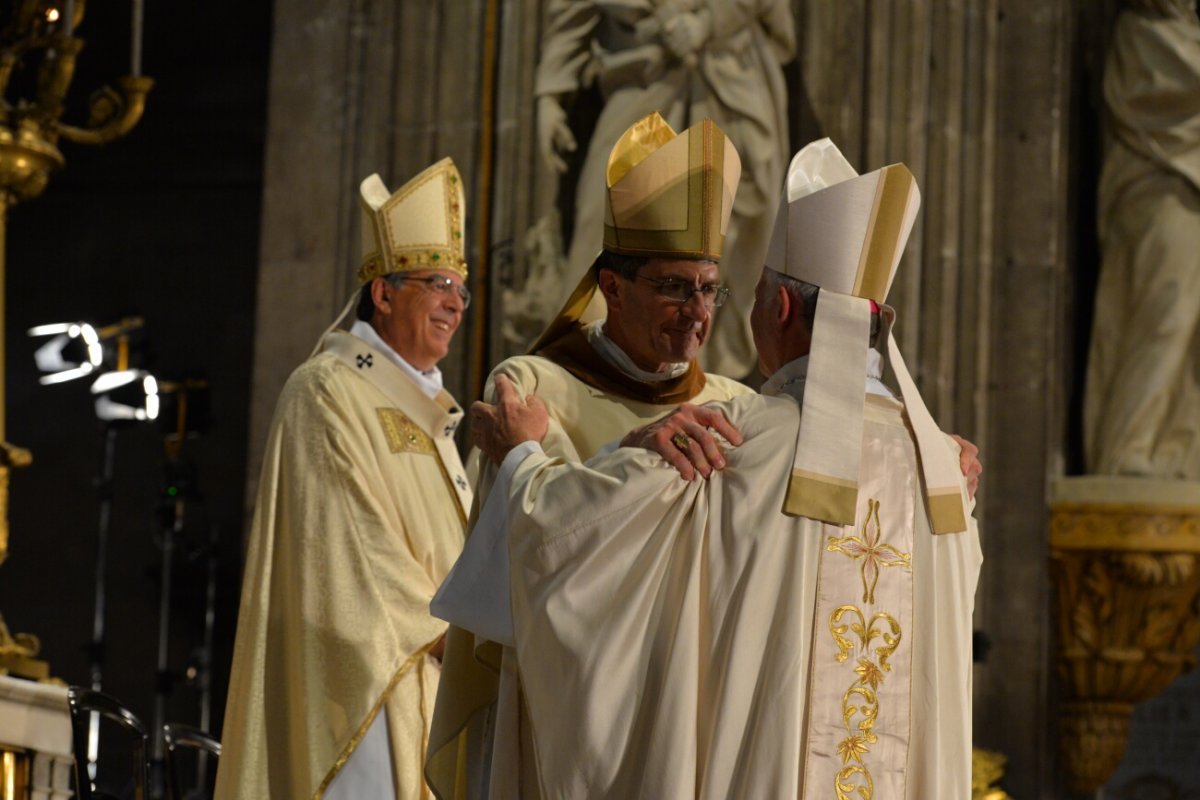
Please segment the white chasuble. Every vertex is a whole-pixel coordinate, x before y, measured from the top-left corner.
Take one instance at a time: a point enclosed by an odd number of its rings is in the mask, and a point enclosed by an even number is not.
[[[514,649],[500,645],[461,627],[451,626],[426,768],[427,777],[442,798],[490,798],[494,800],[534,800],[539,794],[521,688],[526,680],[518,671]],[[535,393],[545,404],[551,418],[542,449],[549,455],[573,462],[593,456],[601,447],[619,440],[631,430],[657,420],[677,406],[638,401],[593,387],[550,360],[539,356],[518,356],[506,360],[495,368],[484,390],[484,399],[495,403],[495,378],[501,374],[508,376],[520,397]],[[475,515],[469,527],[471,544],[479,546],[481,533],[497,551],[480,562],[487,566],[445,601],[458,607],[475,606],[477,615],[502,616],[509,625],[507,547],[504,528],[505,502],[491,503],[498,511],[495,517],[479,514],[489,500],[498,469],[474,452],[469,468],[478,471]],[[752,394],[750,388],[722,376],[706,375],[705,385],[689,402],[698,404]]]
[[[348,797],[429,798],[421,770],[440,670],[428,653],[445,633],[446,624],[428,614],[428,603],[461,549],[465,516],[472,497],[452,438],[463,412],[446,391],[430,397],[381,353],[355,337],[337,332],[325,338],[323,350],[295,370],[280,396],[267,447],[247,556],[216,789],[219,800]]]
[[[973,598],[981,559],[976,530],[936,537],[930,532],[915,450],[899,404],[886,398],[866,398],[860,500],[855,525],[832,526],[782,514],[800,416],[792,398],[749,396],[718,405],[747,440],[727,453],[728,467],[710,479],[685,482],[653,453],[626,448],[584,464],[571,464],[534,451],[512,468],[508,523],[516,648],[544,798],[888,798],[961,800],[970,796],[970,651]]]

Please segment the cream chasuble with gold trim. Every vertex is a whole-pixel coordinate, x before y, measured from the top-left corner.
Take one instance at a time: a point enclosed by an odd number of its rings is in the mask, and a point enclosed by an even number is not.
[[[385,707],[391,776],[383,776],[401,799],[429,797],[421,767],[440,673],[428,653],[447,627],[428,613],[428,603],[462,548],[465,517],[473,497],[452,439],[463,412],[445,390],[430,398],[383,354],[356,337],[336,331],[325,338],[322,351],[297,368],[281,394],[268,443],[248,551],[216,792],[220,800],[320,798],[339,774],[381,710]]]
[[[971,706],[971,616],[981,554],[974,522],[964,534],[932,535],[916,450],[900,403],[871,396],[864,403],[859,502],[854,525],[839,526],[783,513],[800,419],[794,398],[750,396],[719,404],[747,441],[727,454],[728,467],[706,481],[685,482],[655,454],[630,448],[578,465],[535,451],[512,471],[508,519],[516,643],[544,798],[891,798],[960,800],[970,796]]]
[[[742,167],[736,150],[713,121],[704,119],[677,135],[659,114],[651,113],[627,129],[611,152],[606,172],[604,248],[612,252],[650,257],[719,260]],[[582,326],[605,315],[593,270],[587,271],[561,311],[531,349],[536,355],[508,359],[494,370],[485,389],[485,399],[494,403],[494,378],[501,373],[511,378],[518,393],[539,395],[551,414],[545,450],[565,460],[580,461],[637,427],[659,419],[683,402],[726,400],[751,390],[727,378],[701,374],[695,362],[673,382],[649,383],[607,362],[584,337]],[[535,800],[538,796],[536,771],[514,651],[453,626],[448,637],[443,690],[439,695],[427,765],[428,779],[441,797]],[[480,506],[487,500],[497,471],[490,465],[481,470],[478,488]],[[480,534],[472,519],[472,541]]]
[[[442,798],[468,798],[489,797],[494,800],[532,800],[538,797],[535,774],[527,731],[522,730],[520,686],[514,651],[451,626],[444,666],[445,689],[439,699],[432,733],[427,773],[431,784]],[[542,446],[546,453],[567,461],[581,461],[594,455],[602,446],[618,441],[630,430],[656,420],[675,409],[677,404],[650,404],[608,393],[586,384],[552,361],[538,356],[519,356],[507,359],[494,369],[484,389],[484,400],[495,402],[495,379],[500,374],[508,376],[520,396],[535,394],[544,401],[550,416],[548,432]],[[753,393],[747,386],[710,373],[701,392],[688,401],[697,404],[726,400]],[[472,452],[469,471],[477,474],[477,510],[489,499],[498,469]]]

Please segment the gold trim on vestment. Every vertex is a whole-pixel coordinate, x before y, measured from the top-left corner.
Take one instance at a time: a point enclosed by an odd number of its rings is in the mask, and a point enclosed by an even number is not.
[[[391,453],[408,452],[435,456],[437,452],[432,439],[414,422],[397,408],[376,408],[377,414],[385,435]]]
[[[934,534],[944,534],[966,532],[967,524],[960,491],[957,487],[946,489],[930,489],[927,495],[927,503],[931,528]]]
[[[444,634],[442,634],[417,651],[404,662],[390,680],[377,701],[336,760],[313,796],[313,800],[321,800],[329,786],[343,768],[385,704],[401,679],[413,665],[430,652]]]
[[[793,469],[785,497],[784,513],[795,516],[802,516],[839,525],[851,525],[855,522],[858,493],[858,483],[849,480]]]
[[[836,745],[843,766],[834,777],[834,790],[837,800],[872,800],[874,793],[874,779],[865,759],[879,739],[874,729],[879,713],[878,689],[893,668],[889,660],[903,641],[903,629],[896,617],[887,611],[875,609],[875,588],[881,567],[896,566],[912,573],[911,555],[883,542],[883,533],[879,519],[880,500],[869,499],[866,519],[858,536],[828,537],[827,552],[838,552],[860,562],[860,572],[864,591],[862,601],[867,607],[867,611],[854,604],[839,605],[830,615],[828,625],[837,648],[835,661],[844,665],[855,651],[858,655],[854,671],[855,679],[841,697],[841,718],[847,735]],[[841,622],[848,615],[852,615],[852,622]],[[872,644],[877,638],[882,643],[872,649]],[[847,633],[854,633],[858,642],[851,638]],[[868,583],[868,571],[873,572]],[[855,716],[862,718],[855,724]]]

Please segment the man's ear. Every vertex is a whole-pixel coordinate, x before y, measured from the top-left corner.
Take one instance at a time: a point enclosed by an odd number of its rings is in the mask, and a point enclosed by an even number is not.
[[[619,279],[617,275],[614,271],[607,269],[603,269],[598,272],[597,279],[600,291],[603,295],[609,310],[620,309],[619,288]]]
[[[376,277],[371,281],[370,291],[373,304],[377,313],[384,314],[391,314],[391,308],[388,300],[388,296],[394,289],[384,277]]]
[[[790,317],[794,315],[797,311],[797,304],[793,302],[792,296],[783,285],[776,286],[776,298],[777,306],[776,319],[781,328],[787,325]]]

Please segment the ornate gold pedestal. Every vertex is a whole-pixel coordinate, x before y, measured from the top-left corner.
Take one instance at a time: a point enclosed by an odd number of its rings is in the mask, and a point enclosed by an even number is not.
[[[0,744],[0,800],[25,800],[28,794],[30,766],[28,754],[23,748],[16,748]]]
[[[1089,476],[1059,480],[1051,493],[1051,570],[1057,593],[1057,657],[1061,691],[1059,741],[1071,792],[1091,795],[1109,779],[1124,756],[1133,706],[1163,691],[1178,676],[1195,665],[1193,654],[1200,636],[1200,484],[1147,479]]]
[[[1007,761],[1006,757],[1000,753],[976,748],[972,753],[972,800],[1012,800],[1011,796],[997,786],[998,782],[1003,778],[1005,765]]]

